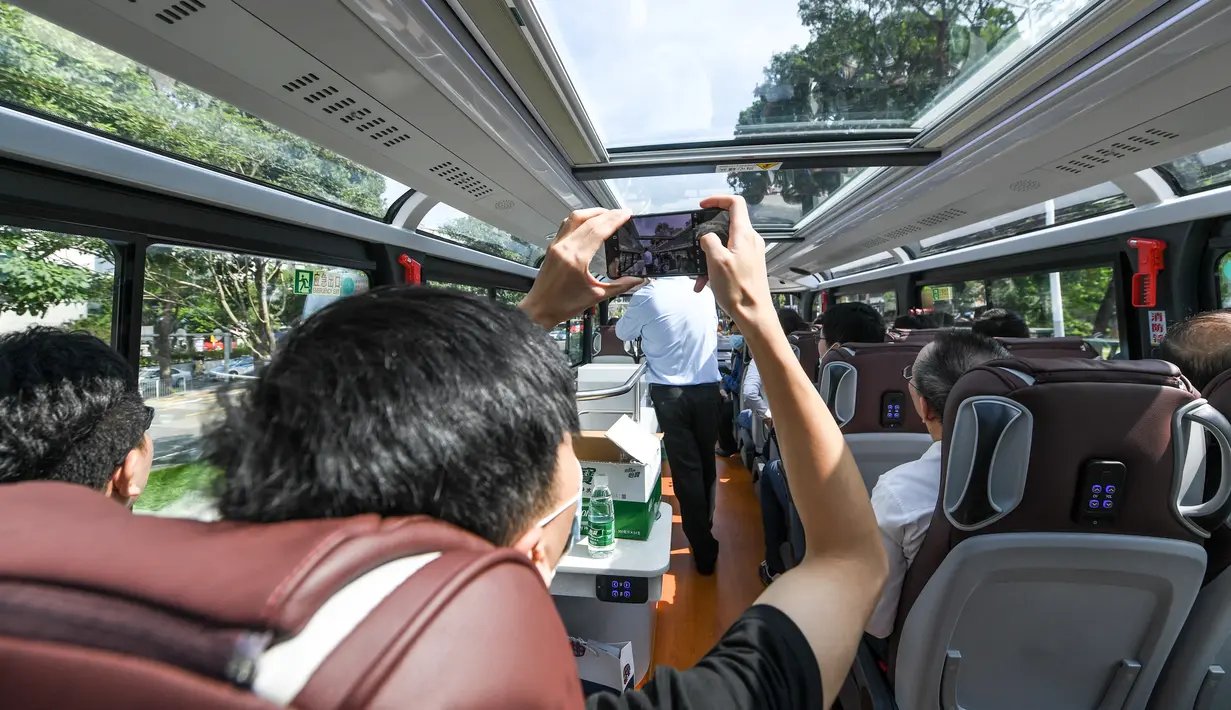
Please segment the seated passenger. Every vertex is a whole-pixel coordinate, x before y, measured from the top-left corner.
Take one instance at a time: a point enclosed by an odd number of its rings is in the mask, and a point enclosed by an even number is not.
[[[572,545],[582,483],[571,435],[579,429],[574,374],[545,332],[601,300],[628,290],[635,278],[601,284],[588,273],[588,264],[605,239],[630,217],[628,212],[597,209],[574,213],[553,241],[532,289],[516,311],[479,296],[410,286],[379,289],[333,302],[282,339],[273,360],[238,402],[227,400],[224,424],[208,438],[210,457],[223,469],[220,508],[225,519],[259,523],[376,513],[384,516],[430,515],[527,554],[548,583]],[[696,667],[682,672],[660,668],[640,691],[590,697],[589,708],[695,708],[830,707],[850,667],[856,646],[885,578],[885,560],[863,484],[835,423],[796,360],[773,311],[764,261],[764,242],[752,228],[741,197],[715,197],[701,204],[731,210],[731,233],[726,247],[711,233],[701,238],[709,266],[708,282],[718,303],[735,318],[760,363],[765,390],[783,418],[777,427],[803,526],[813,542],[804,561],[764,593]],[[458,322],[484,323],[484,328],[457,329]],[[474,671],[453,663],[453,673]],[[486,354],[501,351],[498,363]]]
[[[83,332],[71,333],[48,327],[37,326],[0,336],[0,440],[0,483],[39,480],[58,481],[85,485],[130,508],[143,491],[150,474],[154,445],[146,433],[153,421],[154,410],[143,403],[136,375],[119,353],[94,336]]]
[[[893,328],[899,330],[911,330],[926,329],[934,327],[924,320],[924,317],[916,314],[905,314],[896,318],[893,324]]]
[[[977,317],[971,328],[974,332],[990,337],[1025,338],[1031,337],[1031,333],[1027,324],[1019,314],[1010,310],[997,308],[993,308],[985,311]]]
[[[937,505],[941,481],[942,418],[949,392],[965,372],[987,361],[1009,357],[1008,351],[994,339],[966,330],[945,330],[938,333],[935,339],[921,349],[915,361],[904,374],[915,410],[924,422],[934,443],[920,458],[892,469],[880,476],[871,494],[871,500],[889,561],[890,575],[879,603],[867,626],[867,633],[878,638],[887,638],[893,630],[903,580],[922,543]]]
[[[747,366],[747,371],[741,391],[743,399],[750,405],[749,409],[741,411],[739,420],[740,426],[751,431],[753,413],[761,415],[767,429],[774,425],[768,402],[763,393],[761,378],[756,361],[752,359]],[[793,307],[782,307],[777,312],[778,322],[786,335],[808,329],[807,323]]]
[[[1195,388],[1201,390],[1220,374],[1231,368],[1231,309],[1221,309],[1197,314],[1175,325],[1167,332],[1159,350],[1159,358],[1175,364]]]
[[[817,323],[821,326],[822,341],[818,343],[819,354],[823,357],[828,350],[844,343],[879,343],[885,340],[885,327],[882,315],[868,304],[856,302],[836,304],[820,316]]]

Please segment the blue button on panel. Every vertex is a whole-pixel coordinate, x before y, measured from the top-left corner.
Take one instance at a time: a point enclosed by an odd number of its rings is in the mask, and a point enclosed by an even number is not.
[[[1093,485],[1091,490],[1094,495],[1098,495],[1102,493],[1102,486],[1098,485]]]
[[[1112,507],[1113,503],[1113,501],[1109,500],[1105,500],[1102,502],[1102,506],[1104,509],[1108,509]]]
[[[1090,500],[1088,504],[1090,508],[1098,508],[1099,506],[1099,501],[1097,500]]]
[[[1108,496],[1114,494],[1116,487],[1115,485],[1110,485],[1110,484],[1105,487],[1105,492]]]

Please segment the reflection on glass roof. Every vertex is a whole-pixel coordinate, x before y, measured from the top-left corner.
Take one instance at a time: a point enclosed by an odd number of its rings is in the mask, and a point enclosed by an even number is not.
[[[1157,167],[1167,175],[1180,194],[1187,194],[1221,187],[1231,183],[1231,142],[1196,153]]]
[[[929,256],[1020,235],[1046,227],[1046,203],[1041,203],[933,237],[922,239],[920,256]],[[1112,183],[1108,182],[1054,199],[1055,221],[1053,227],[1133,207],[1131,200]]]
[[[755,4],[740,0],[535,0],[535,6],[592,122],[608,148],[716,141],[768,135],[865,132],[877,129],[908,129],[937,119],[941,102],[951,108],[985,82],[995,78],[1097,0],[761,0]]]
[[[831,279],[835,279],[853,275],[880,268],[898,263],[896,258],[890,252],[885,251],[844,264],[834,268],[831,272]]]
[[[543,248],[528,243],[476,218],[465,214],[443,203],[438,203],[424,217],[418,226],[419,230],[469,248],[533,267],[546,252]]]
[[[0,100],[270,185],[381,218],[406,187],[371,170],[16,7],[0,1]]]
[[[726,174],[718,173],[627,178],[606,180],[607,185],[622,205],[636,214],[679,211],[697,209],[700,200],[714,195],[735,194],[744,196],[748,204],[751,222],[758,227],[792,227],[833,193],[859,173],[862,169],[835,169],[758,171]]]

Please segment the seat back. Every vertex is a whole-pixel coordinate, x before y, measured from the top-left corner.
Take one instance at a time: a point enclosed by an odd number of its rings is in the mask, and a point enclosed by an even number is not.
[[[617,337],[614,326],[602,326],[597,329],[593,337],[591,362],[611,364],[636,364],[636,358],[629,350],[629,346]]]
[[[261,525],[199,522],[136,516],[92,490],[63,483],[36,482],[0,485],[0,535],[25,542],[0,548],[0,681],[6,710],[79,707],[156,710],[168,707],[325,710],[400,706],[411,696],[420,707],[580,707],[582,695],[566,633],[537,571],[515,550],[498,548],[464,531],[428,518],[382,519],[374,515]]]
[[[1204,501],[1204,429],[1214,429],[1225,448],[1231,440],[1231,425],[1195,394],[1172,365],[1158,361],[1123,362],[1080,359],[1008,360],[976,367],[959,380],[946,404],[941,490],[926,536],[905,578],[889,652],[896,694],[902,707],[922,707],[938,698],[968,707],[1005,709],[1094,707],[1139,710],[1144,706],[1199,588],[1206,566],[1201,541],[1210,534],[1197,521],[1231,497],[1231,478],[1223,477],[1213,500]]]
[[[893,341],[899,342],[926,343],[934,339],[936,334],[943,329],[937,328],[929,328],[927,329],[890,329],[887,333],[887,339]]]
[[[866,344],[844,344],[827,352],[821,362],[820,392],[843,431],[846,442],[853,454],[869,492],[881,474],[901,464],[919,457],[933,442],[911,401],[903,373],[911,365],[926,342],[886,342]],[[891,408],[897,419],[890,419]]]
[[[1100,358],[1099,352],[1081,337],[1063,337],[1059,338],[997,338],[1014,357],[1035,359],[1050,358],[1076,358],[1093,359]]]
[[[794,332],[788,336],[788,340],[797,352],[797,356],[802,367],[812,382],[817,382],[820,357],[818,346],[821,340],[820,334],[812,330]]]
[[[1202,588],[1164,669],[1150,707],[1157,710],[1200,710],[1216,708],[1231,708],[1231,683],[1223,682],[1224,671],[1231,667],[1231,526],[1226,521],[1226,509],[1215,516],[1225,522],[1216,527],[1205,544],[1207,555],[1206,583]],[[1203,391],[1203,395],[1211,405],[1225,416],[1231,417],[1231,371],[1227,371],[1210,382]],[[1212,448],[1207,453],[1207,472],[1221,465],[1221,452]]]

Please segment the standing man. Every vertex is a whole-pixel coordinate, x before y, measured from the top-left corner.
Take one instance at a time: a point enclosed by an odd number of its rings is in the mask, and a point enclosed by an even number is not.
[[[696,292],[693,279],[686,277],[652,279],[633,296],[625,313],[616,326],[616,335],[624,342],[641,338],[641,346],[648,363],[650,393],[663,434],[683,527],[698,571],[705,576],[713,573],[720,546],[712,533],[716,478],[715,445],[718,439],[721,402],[717,356],[717,312],[715,298],[709,287]]]

